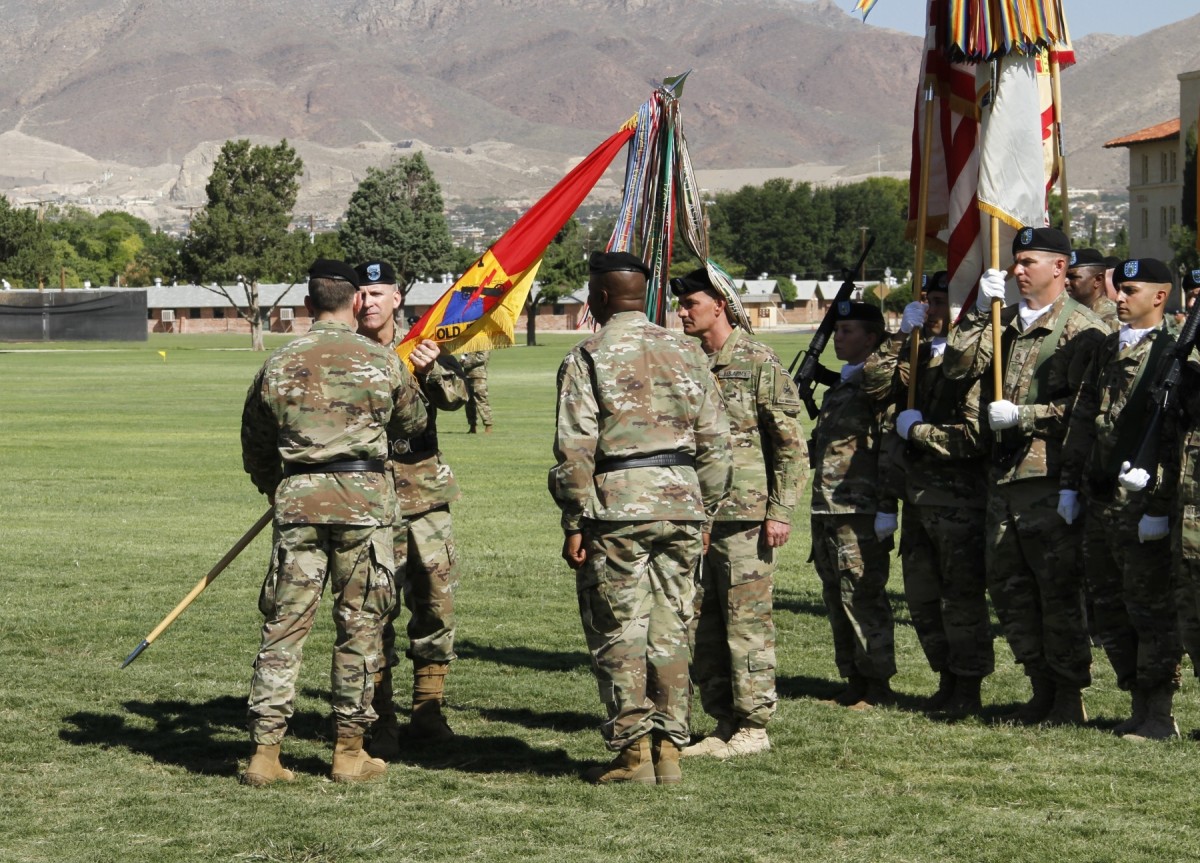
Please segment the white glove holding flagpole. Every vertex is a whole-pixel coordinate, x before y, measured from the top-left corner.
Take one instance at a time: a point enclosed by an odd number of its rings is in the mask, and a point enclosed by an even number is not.
[[[995,431],[1016,427],[1019,421],[1019,407],[1014,403],[1006,399],[1002,399],[988,404],[988,417],[990,428]]]
[[[907,334],[923,326],[926,318],[927,308],[925,304],[920,302],[912,302],[905,306],[902,315],[900,326],[900,332]]]
[[[1005,298],[1005,286],[1006,276],[1004,271],[996,269],[987,269],[979,281],[976,299],[977,310],[986,311],[990,308],[992,299],[997,298],[1003,302]]]

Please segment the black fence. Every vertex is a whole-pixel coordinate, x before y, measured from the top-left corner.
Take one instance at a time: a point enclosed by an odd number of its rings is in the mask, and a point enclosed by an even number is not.
[[[99,291],[74,289],[65,291],[54,290],[36,291],[0,291],[0,341],[90,341],[147,341],[147,296],[145,291]]]

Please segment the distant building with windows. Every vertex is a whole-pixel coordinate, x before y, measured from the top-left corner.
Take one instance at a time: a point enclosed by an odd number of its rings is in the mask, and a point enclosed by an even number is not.
[[[1168,262],[1174,257],[1169,242],[1171,229],[1180,223],[1182,212],[1183,178],[1187,133],[1196,127],[1198,109],[1200,105],[1200,70],[1177,75],[1179,83],[1180,116],[1109,141],[1104,144],[1104,148],[1127,148],[1129,155],[1129,203],[1127,226],[1131,258],[1152,257]]]

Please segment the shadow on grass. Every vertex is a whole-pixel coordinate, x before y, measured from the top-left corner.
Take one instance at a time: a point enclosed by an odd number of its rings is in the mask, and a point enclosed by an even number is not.
[[[602,721],[600,715],[570,711],[546,712],[536,712],[527,708],[477,708],[476,712],[484,719],[495,722],[506,722],[526,728],[537,728],[569,733],[594,730],[598,728]]]
[[[469,736],[460,734],[449,740],[432,744],[403,737],[400,741],[400,756],[393,761],[432,770],[448,770],[480,774],[507,774],[522,773],[543,776],[577,776],[592,763],[575,761],[561,748],[537,748],[518,738],[510,736]]]
[[[528,668],[541,671],[569,671],[590,667],[590,659],[587,653],[580,651],[550,651],[524,647],[499,647],[473,642],[469,640],[456,640],[455,650],[460,658],[478,660],[516,667]]]
[[[237,775],[239,758],[248,758],[252,750],[250,742],[230,743],[229,735],[245,735],[245,699],[225,696],[202,702],[175,700],[149,702],[131,701],[123,703],[124,713],[77,712],[64,717],[60,740],[73,745],[123,749],[149,757],[160,763],[179,766],[193,773],[222,776]],[[289,721],[289,736],[328,738],[328,718],[315,713],[299,712]],[[316,757],[297,758],[289,755],[288,766],[297,771],[318,774],[328,773],[328,763]]]
[[[847,681],[841,678],[817,678],[805,675],[777,676],[776,687],[779,697],[794,699],[804,698],[823,702],[831,700],[846,689]],[[893,709],[897,709],[914,712],[921,712],[921,706],[927,697],[928,693],[916,694],[896,691],[895,696],[895,704]]]

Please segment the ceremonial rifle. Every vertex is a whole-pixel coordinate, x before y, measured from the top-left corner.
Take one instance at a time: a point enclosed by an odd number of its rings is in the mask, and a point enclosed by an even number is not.
[[[1200,300],[1193,305],[1170,353],[1165,358],[1152,391],[1152,414],[1144,427],[1141,440],[1135,455],[1131,462],[1131,467],[1144,469],[1153,478],[1157,472],[1157,455],[1162,423],[1176,405],[1179,397],[1178,391],[1184,367],[1195,345],[1200,327]]]
[[[126,658],[120,667],[123,669],[135,660],[191,603],[240,553],[263,529],[273,518],[273,508],[266,511],[214,566],[193,588],[185,597]]]
[[[854,274],[860,271],[875,241],[872,235],[853,269],[843,269],[843,282],[806,350],[798,353],[789,367],[789,375],[799,363],[799,369],[793,377],[801,399],[804,403],[810,418],[815,419],[820,411],[815,399],[815,388],[818,383],[829,384],[833,379],[817,379],[821,370],[820,357],[836,325],[837,310],[840,303],[849,301],[855,288]]]

